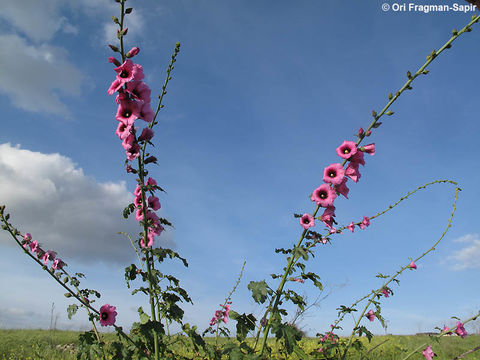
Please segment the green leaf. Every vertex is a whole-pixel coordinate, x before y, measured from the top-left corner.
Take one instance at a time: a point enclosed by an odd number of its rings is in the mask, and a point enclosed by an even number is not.
[[[125,268],[125,278],[127,285],[128,288],[130,288],[130,281],[132,281],[136,279],[137,273],[137,268],[135,264],[131,264],[131,265]]]
[[[272,291],[268,289],[268,286],[264,279],[261,281],[256,281],[258,282],[251,281],[248,286],[248,289],[252,291],[252,296],[256,303],[263,303],[266,301],[267,295],[268,294],[272,292]]]
[[[78,305],[74,304],[72,304],[68,306],[67,310],[68,318],[71,319],[73,315],[75,315],[78,309]]]
[[[140,322],[141,324],[145,324],[150,320],[150,316],[145,313],[142,307],[139,307],[137,311],[138,311],[140,318]]]

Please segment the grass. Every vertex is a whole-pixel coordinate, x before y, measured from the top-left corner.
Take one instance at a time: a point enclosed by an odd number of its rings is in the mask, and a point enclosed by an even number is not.
[[[74,347],[78,342],[78,336],[80,332],[69,331],[29,330],[0,330],[0,360],[35,360],[39,359],[52,360],[72,360],[76,359]],[[430,344],[437,355],[434,360],[452,360],[457,356],[480,345],[480,335],[473,335],[463,339],[456,336],[440,338],[438,342],[425,335],[405,336],[388,335],[374,337],[369,345],[366,338],[361,339],[368,350],[382,343],[384,343],[367,354],[369,359],[394,360],[401,359],[411,351],[425,343]],[[318,348],[317,340],[309,338],[301,340],[301,347],[308,353]],[[465,356],[464,359],[471,360],[480,360],[480,351],[476,351]],[[361,359],[361,354],[352,350],[348,359]],[[110,341],[116,338],[115,334],[102,334],[104,341]],[[424,359],[421,353],[423,348],[409,359],[417,360]],[[186,349],[175,349],[183,354],[194,354]],[[276,347],[273,339],[268,344],[273,347],[275,353]],[[289,359],[298,359],[293,354]],[[279,355],[274,358],[285,359]]]

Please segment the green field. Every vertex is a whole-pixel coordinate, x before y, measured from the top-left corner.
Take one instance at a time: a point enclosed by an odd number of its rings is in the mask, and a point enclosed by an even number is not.
[[[65,360],[76,359],[75,352],[75,347],[78,342],[79,332],[67,331],[29,330],[0,330],[0,360],[31,360],[35,359],[56,360]],[[371,345],[364,339],[367,349],[383,342],[383,344],[372,351],[368,355],[368,359],[400,359],[412,350],[426,342],[432,346],[437,356],[434,360],[452,360],[457,356],[480,345],[480,335],[473,335],[463,339],[456,336],[441,338],[438,343],[425,335],[407,336],[390,336],[373,337]],[[303,339],[300,346],[308,353],[318,348],[317,341],[313,339]],[[465,356],[464,359],[473,360],[480,360],[480,351],[476,351]],[[115,334],[102,334],[103,340],[107,342],[115,339]],[[360,359],[361,355],[353,350],[348,359]],[[179,348],[175,349],[180,353],[194,355],[190,350]],[[409,359],[424,359],[419,350],[418,354],[414,355]],[[275,343],[272,339],[269,345],[275,348]],[[279,355],[273,358],[284,359],[284,357]],[[298,359],[293,354],[289,359]],[[197,355],[196,359],[203,359]]]

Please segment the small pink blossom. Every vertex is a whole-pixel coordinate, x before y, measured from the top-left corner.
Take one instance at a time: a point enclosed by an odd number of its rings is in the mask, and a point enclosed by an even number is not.
[[[341,183],[334,186],[335,191],[342,195],[346,198],[348,199],[348,195],[349,191],[348,186],[347,188],[346,183],[348,179],[345,177],[344,177]]]
[[[115,306],[111,306],[108,304],[104,304],[100,309],[100,324],[103,326],[115,325],[116,316],[118,315],[116,311],[115,312],[116,308]]]
[[[350,162],[345,170],[345,175],[355,182],[358,182],[359,178],[360,180],[361,175],[359,172],[359,163],[355,162]]]
[[[357,133],[357,134],[359,137],[363,137],[364,135],[364,129],[361,127],[360,127]]]
[[[435,355],[430,345],[428,345],[424,351],[422,353],[425,359],[428,360],[432,360]]]
[[[347,227],[353,234],[355,226],[353,222],[353,220]]]
[[[364,216],[362,221],[359,225],[359,227],[363,230],[364,228],[369,226],[370,225],[370,221],[368,217],[366,216]]]
[[[134,143],[130,149],[126,150],[126,152],[127,160],[131,161],[139,157],[140,155],[140,146],[136,143]]]
[[[336,149],[337,155],[344,159],[348,159],[349,158],[357,152],[357,148],[355,143],[351,141],[345,141]]]
[[[128,51],[126,55],[127,58],[131,58],[137,55],[140,51],[141,50],[137,47],[134,47]]]
[[[315,226],[315,224],[313,216],[307,213],[305,213],[302,217],[301,215],[300,222],[299,220],[301,226],[305,229]]]
[[[32,239],[32,237],[30,233],[26,233],[24,236],[24,240],[27,242],[30,242]]]
[[[331,230],[335,229],[332,226],[335,221],[334,220],[335,212],[335,207],[333,206],[328,206],[324,211],[324,212],[321,216],[321,221]]]
[[[157,186],[157,182],[152,178],[150,176],[147,180],[146,185],[151,186]]]
[[[152,139],[154,135],[154,131],[150,128],[149,129],[148,127],[143,129],[141,134],[138,139],[138,141],[147,141],[147,142],[151,140]]]
[[[302,283],[306,282],[302,279],[300,278],[299,278],[293,278],[292,281]]]
[[[369,144],[362,147],[361,148],[360,150],[363,152],[367,153],[371,155],[374,155],[375,153],[375,144],[373,143],[371,144]]]
[[[413,260],[409,265],[410,268],[413,269],[417,269],[417,266],[414,262]]]
[[[354,163],[358,164],[365,165],[364,157],[364,153],[360,151],[358,151],[349,159],[350,163]]]
[[[155,211],[159,210],[161,206],[161,205],[158,198],[154,196],[150,196],[148,199],[148,206],[154,210]]]
[[[324,171],[323,178],[324,182],[333,184],[334,185],[339,185],[343,180],[345,175],[345,171],[342,165],[338,163],[334,163],[325,168]]]
[[[126,92],[130,93],[134,99],[145,102],[146,103],[150,103],[151,90],[150,89],[144,82],[140,81],[134,81],[126,84]]]
[[[391,293],[391,290],[388,288],[383,288],[381,291],[386,298],[388,298]]]
[[[57,258],[58,259],[55,259],[52,265],[52,268],[53,270],[62,269],[65,264],[62,260]]]
[[[445,334],[451,334],[451,332],[449,328],[444,325],[443,330],[444,333],[445,331]]]
[[[119,122],[116,132],[115,132],[118,137],[122,140],[126,140],[124,139],[131,134],[132,134],[133,126],[133,124],[127,125],[127,124],[123,122]]]
[[[108,94],[111,95],[118,91],[122,87],[123,83],[121,80],[117,79],[115,79],[111,84],[108,90],[107,91]]]
[[[149,123],[152,122],[155,115],[155,114],[150,105],[150,103],[143,103],[139,111],[139,118]]]
[[[368,320],[371,322],[373,322],[376,317],[375,312],[374,314],[373,310],[370,310],[370,312],[369,310],[365,316],[369,319]]]
[[[135,64],[130,60],[126,60],[123,64],[118,67],[114,69],[117,74],[117,79],[124,83],[134,80],[141,80],[144,78],[143,69],[141,65]]]
[[[321,206],[324,207],[332,206],[334,201],[337,196],[335,192],[330,186],[326,184],[323,184],[314,190],[312,195],[311,198],[312,201],[316,202],[316,204]]]
[[[229,304],[228,303],[225,307],[225,311],[223,313],[223,319],[224,323],[227,323],[228,321],[230,309],[231,305]]]
[[[134,101],[128,100],[121,100],[119,105],[117,111],[115,118],[119,121],[124,123],[127,125],[132,125],[134,122],[140,115],[138,104]]]
[[[464,327],[463,323],[462,323],[459,321],[457,321],[457,325],[455,331],[454,331],[455,333],[463,338],[465,338],[467,335],[467,333]]]
[[[34,253],[36,253],[39,247],[38,244],[39,243],[35,240],[33,241],[29,244],[30,250]]]

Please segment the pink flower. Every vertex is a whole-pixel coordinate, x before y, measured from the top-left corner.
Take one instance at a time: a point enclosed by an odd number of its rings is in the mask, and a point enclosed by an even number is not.
[[[391,293],[391,290],[388,288],[383,288],[381,291],[386,298],[388,298]]]
[[[108,62],[113,63],[116,67],[117,65],[117,67],[121,65],[121,63],[114,57],[112,56],[108,58]]]
[[[338,163],[335,163],[330,165],[324,169],[324,173],[323,178],[324,182],[333,184],[334,185],[338,185],[342,182],[345,175],[345,171],[342,165]]]
[[[413,269],[417,269],[417,267],[415,263],[414,262],[413,260],[409,265],[410,268]]]
[[[154,131],[148,127],[143,129],[141,134],[139,138],[138,137],[138,141],[147,141],[147,142],[151,140],[152,139],[154,135]]]
[[[157,186],[157,182],[152,178],[150,176],[147,180],[146,185],[149,186]]]
[[[353,220],[347,227],[353,234],[355,226],[353,222]]]
[[[345,170],[345,171],[344,175],[348,177],[354,181],[354,182],[358,182],[358,181],[361,176],[361,175],[359,172],[359,163],[355,162],[350,162]]]
[[[211,325],[209,326],[214,326],[217,322],[217,318],[215,317],[216,316],[212,317],[209,324]]]
[[[65,264],[62,260],[57,258],[58,259],[55,259],[52,265],[52,268],[53,270],[62,269]]]
[[[359,137],[363,137],[364,135],[364,130],[361,126],[358,131],[357,134]]]
[[[334,210],[335,212],[335,207],[333,206],[328,206],[325,210],[321,217],[322,222],[331,230],[333,230],[332,226],[334,222],[334,217],[335,215]]]
[[[459,321],[457,321],[457,325],[455,331],[454,331],[455,333],[463,338],[465,338],[467,335],[467,333],[463,325],[464,324]]]
[[[132,134],[133,126],[133,124],[127,125],[127,124],[123,122],[119,122],[116,132],[115,132],[118,137],[122,140],[125,140],[126,137]]]
[[[152,122],[155,115],[155,114],[150,105],[150,103],[143,103],[140,109],[139,114],[139,118],[149,123]]]
[[[369,226],[370,225],[370,221],[368,217],[366,216],[364,216],[362,221],[359,225],[359,227],[363,230],[364,228]]]
[[[300,225],[305,229],[315,226],[314,219],[312,215],[305,213],[300,219]]]
[[[131,94],[134,99],[145,102],[146,103],[150,103],[151,90],[150,89],[146,84],[141,81],[134,81],[126,84],[126,91]]]
[[[115,306],[111,306],[108,304],[104,304],[100,309],[100,324],[103,326],[114,325],[116,318],[115,318],[117,315],[116,308]]]
[[[231,308],[230,304],[227,304],[225,307],[225,311],[223,313],[223,319],[224,323],[227,323],[228,321],[230,309],[230,306]]]
[[[428,345],[424,351],[422,353],[426,360],[432,360],[435,355],[430,345]]]
[[[373,143],[371,144],[369,144],[362,147],[361,148],[360,150],[367,153],[371,155],[374,155],[375,153],[375,144]]]
[[[355,155],[354,155],[349,159],[350,161],[350,163],[355,163],[363,165],[365,165],[364,157],[364,153],[360,151],[357,151]]]
[[[336,149],[337,155],[344,159],[348,159],[349,158],[357,152],[357,148],[355,143],[350,141],[345,141]]]
[[[31,251],[35,253],[36,253],[39,247],[38,246],[38,242],[34,240],[35,241],[32,241],[29,245]]]
[[[115,79],[111,84],[108,90],[107,91],[108,94],[111,95],[116,92],[122,87],[123,83],[123,82],[118,79]]]
[[[368,320],[371,322],[373,322],[376,317],[376,316],[373,311],[374,310],[370,310],[370,312],[369,310],[365,316],[369,319]]]
[[[341,182],[340,184],[334,186],[335,191],[344,196],[344,197],[348,199],[348,195],[349,191],[348,186],[347,188],[346,183],[348,179],[345,177],[344,177]]]
[[[121,100],[117,110],[116,119],[117,120],[126,124],[127,125],[132,125],[136,119],[140,116],[138,105],[135,101],[125,100]]]
[[[300,278],[299,278],[293,278],[292,281],[302,283],[306,282],[302,279]]]
[[[123,64],[118,67],[114,69],[117,74],[117,79],[121,81],[122,84],[132,80],[141,80],[144,78],[143,69],[141,65],[135,64],[130,60],[126,60]]]
[[[24,239],[27,243],[31,241],[32,239],[32,237],[30,233],[26,233],[24,236]]]
[[[444,325],[443,330],[446,334],[451,334],[451,331],[449,331],[450,329]]]
[[[139,157],[140,155],[140,146],[136,143],[134,143],[131,147],[130,149],[126,150],[126,152],[127,160],[131,161]]]
[[[154,196],[150,196],[148,199],[148,206],[154,210],[155,211],[159,210],[161,206],[158,198]]]
[[[134,47],[128,51],[126,55],[127,58],[130,58],[136,56],[140,51],[141,50],[137,47]]]
[[[326,184],[322,184],[321,186],[314,190],[312,195],[311,198],[312,201],[316,202],[316,204],[321,206],[324,207],[332,206],[334,201],[334,200],[337,196],[335,192],[330,186]]]

